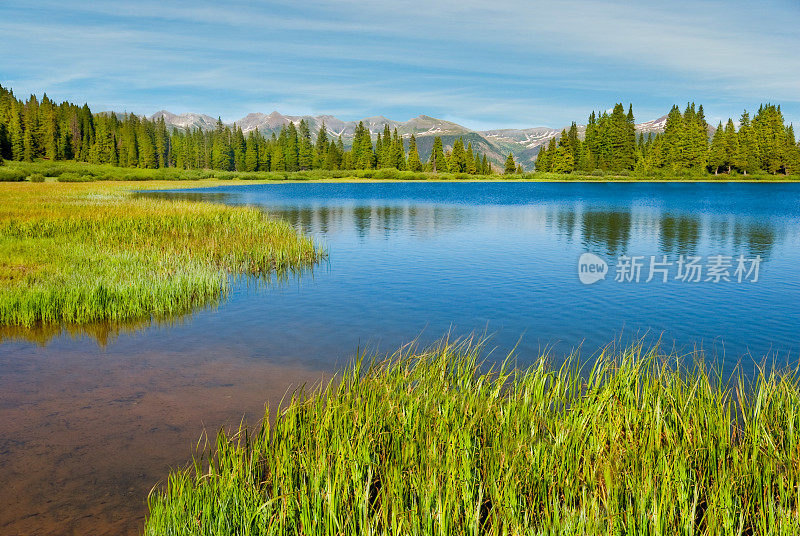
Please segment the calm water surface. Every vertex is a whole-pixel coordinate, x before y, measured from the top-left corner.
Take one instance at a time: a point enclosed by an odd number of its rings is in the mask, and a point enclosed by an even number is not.
[[[800,186],[773,184],[548,184],[526,183],[381,183],[375,184],[292,184],[234,187],[162,195],[260,206],[317,238],[330,251],[330,263],[297,282],[266,292],[248,292],[243,286],[221,310],[203,316],[170,334],[230,338],[255,350],[255,354],[292,357],[299,351],[308,366],[328,366],[333,358],[349,354],[358,343],[390,349],[417,335],[428,341],[449,330],[459,335],[475,331],[493,334],[492,344],[503,350],[513,347],[522,336],[518,353],[523,360],[551,345],[564,352],[579,345],[589,352],[619,337],[655,334],[682,349],[701,345],[728,366],[748,354],[755,357],[796,355],[800,347]],[[731,256],[731,282],[706,282],[706,271],[698,283],[675,280],[679,255],[700,257],[705,270],[713,255]],[[584,252],[593,252],[611,264],[608,278],[593,285],[583,285],[578,278],[578,257]],[[621,255],[644,257],[640,282],[614,282],[615,268]],[[735,281],[737,256],[760,257],[758,280]],[[650,256],[664,257],[673,264],[665,284],[659,275],[647,284]],[[225,332],[205,332],[223,324]]]
[[[389,351],[417,336],[423,344],[450,334],[488,333],[499,358],[515,345],[522,364],[547,347],[557,357],[579,346],[585,356],[616,339],[655,338],[682,351],[699,346],[728,370],[741,360],[747,369],[764,356],[783,364],[797,360],[800,343],[800,184],[767,184],[334,183],[254,185],[146,195],[257,205],[315,237],[329,251],[329,261],[307,274],[265,284],[239,278],[224,303],[169,324],[136,326],[120,331],[93,328],[92,332],[7,333],[0,351],[0,534],[135,534],[141,525],[146,492],[170,467],[184,463],[203,429],[238,423],[243,414],[255,421],[268,400],[275,404],[289,387],[313,380],[345,363],[358,347]],[[705,270],[712,255],[731,257],[730,281],[690,283],[676,280],[677,265],[668,268],[668,281],[647,280],[650,256],[676,263],[680,256],[700,258]],[[578,258],[589,251],[610,264],[607,278],[589,286],[578,279]],[[640,283],[614,281],[620,256],[644,258]],[[735,281],[736,257],[760,258],[758,280]]]

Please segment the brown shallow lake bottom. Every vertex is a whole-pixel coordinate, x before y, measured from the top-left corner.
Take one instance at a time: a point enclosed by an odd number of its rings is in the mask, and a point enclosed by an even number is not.
[[[323,374],[292,365],[275,364],[263,359],[236,358],[236,349],[203,347],[189,357],[184,353],[152,352],[127,357],[100,353],[40,352],[34,348],[0,356],[0,369],[4,370],[0,383],[0,535],[140,535],[145,517],[147,493],[174,468],[187,465],[205,429],[211,435],[221,427],[236,428],[242,419],[254,425],[263,417],[266,402],[275,408],[286,393],[303,383],[316,384]]]

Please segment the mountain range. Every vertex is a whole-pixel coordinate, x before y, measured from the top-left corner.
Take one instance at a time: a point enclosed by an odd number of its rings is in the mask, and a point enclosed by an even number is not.
[[[457,138],[463,137],[465,145],[471,141],[474,150],[486,154],[490,161],[497,166],[502,166],[509,152],[513,152],[517,160],[526,169],[532,169],[539,150],[553,138],[558,138],[563,130],[546,127],[536,127],[524,129],[501,129],[476,131],[455,123],[425,115],[421,115],[405,122],[395,121],[382,116],[369,117],[362,120],[375,139],[387,124],[392,132],[395,128],[405,140],[415,135],[421,160],[425,161],[429,156],[436,136],[441,137],[445,147],[451,147]],[[269,114],[251,113],[228,126],[237,125],[245,134],[257,130],[263,135],[279,134],[280,130],[291,122],[297,125],[304,118],[314,138],[323,122],[330,137],[334,138],[341,136],[345,147],[351,144],[358,121],[343,121],[331,115],[305,116],[289,116],[275,111]],[[207,115],[191,113],[177,115],[162,109],[150,117],[153,121],[163,118],[168,127],[210,130],[216,128],[217,120]],[[645,134],[663,132],[666,116],[636,125],[637,131]],[[586,126],[579,126],[579,135],[583,135]]]

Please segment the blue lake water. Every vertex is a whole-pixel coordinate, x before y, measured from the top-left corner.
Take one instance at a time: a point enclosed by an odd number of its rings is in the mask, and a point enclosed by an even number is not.
[[[452,183],[284,183],[145,194],[259,206],[314,237],[328,252],[328,261],[307,273],[264,284],[243,277],[233,281],[230,294],[219,304],[170,323],[136,326],[117,332],[103,328],[7,334],[0,344],[0,469],[6,482],[0,489],[0,533],[136,534],[140,531],[147,491],[173,467],[185,462],[201,431],[260,417],[265,400],[275,406],[287,390],[347,363],[357,348],[389,352],[417,337],[423,346],[444,336],[487,335],[498,359],[515,347],[521,365],[548,349],[556,360],[578,346],[587,357],[611,342],[646,338],[682,352],[700,346],[729,372],[740,360],[746,373],[765,357],[779,364],[796,363],[800,350],[800,184]],[[585,285],[579,277],[579,258],[588,252],[609,265],[604,279]],[[627,268],[639,264],[639,282]],[[685,265],[692,260],[702,273],[692,272]]]
[[[166,195],[259,206],[310,234],[328,249],[330,261],[299,280],[257,292],[239,284],[230,299],[216,311],[200,314],[184,326],[167,330],[163,337],[232,338],[255,355],[301,360],[320,367],[351,354],[357,345],[389,350],[415,337],[426,343],[445,334],[487,333],[500,355],[515,346],[523,362],[547,347],[557,356],[579,346],[587,354],[612,341],[646,336],[682,351],[698,346],[728,366],[743,358],[797,358],[800,344],[800,184],[662,184],[485,183],[432,183],[280,184],[228,187]],[[584,252],[594,253],[609,264],[606,278],[588,286],[579,281],[578,260]],[[677,266],[682,256],[687,264],[693,256],[701,273],[680,281]],[[618,281],[626,259],[637,257],[641,274]],[[652,256],[660,263],[649,281]],[[709,271],[716,262],[718,277]]]

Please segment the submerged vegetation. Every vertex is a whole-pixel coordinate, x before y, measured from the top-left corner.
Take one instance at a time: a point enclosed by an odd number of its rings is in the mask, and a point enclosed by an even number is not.
[[[258,209],[200,203],[134,198],[121,186],[110,184],[64,184],[44,182],[7,184],[0,189],[0,324],[29,326],[41,323],[82,323],[168,317],[217,300],[226,290],[229,274],[251,274],[262,275],[303,269],[318,261],[321,254],[310,239],[301,236],[287,223],[271,219]]]
[[[544,357],[526,371],[504,366],[487,371],[481,369],[479,345],[445,345],[419,353],[407,348],[386,361],[357,361],[323,389],[297,395],[253,435],[245,427],[232,437],[221,432],[208,459],[198,459],[192,468],[173,472],[164,486],[155,488],[150,496],[145,535],[321,534],[561,534],[740,535],[797,534],[800,530],[800,391],[796,374],[772,371],[747,381],[740,375],[725,383],[696,356],[694,361],[682,361],[639,346],[601,354],[593,366],[579,367],[577,358],[554,370]]]

